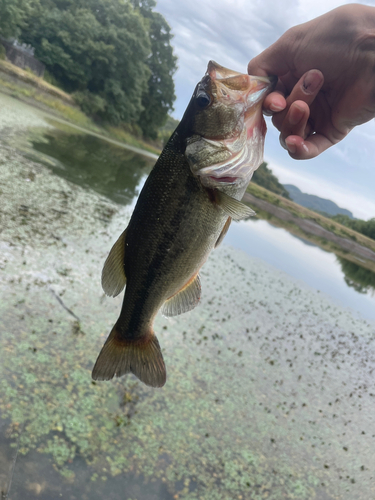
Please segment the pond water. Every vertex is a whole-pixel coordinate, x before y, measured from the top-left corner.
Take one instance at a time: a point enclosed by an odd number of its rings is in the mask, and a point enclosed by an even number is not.
[[[155,326],[167,366],[168,380],[163,390],[150,389],[129,376],[106,383],[91,382],[91,369],[101,346],[119,313],[122,298],[105,298],[100,288],[100,269],[110,247],[126,225],[137,196],[153,163],[146,157],[47,119],[44,114],[0,96],[3,115],[17,108],[17,124],[9,119],[4,133],[0,156],[0,213],[2,228],[0,237],[0,490],[3,498],[18,499],[208,500],[351,499],[367,500],[375,497],[375,422],[374,401],[375,339],[373,277],[366,271],[259,219],[233,224],[223,245],[214,252],[201,272],[203,296],[201,305],[190,313],[168,320],[158,315]]]
[[[253,219],[232,225],[226,239],[226,243],[241,249],[250,255],[261,259],[291,276],[328,295],[335,301],[357,312],[364,318],[375,320],[375,274],[357,264],[341,260],[334,254],[324,250],[306,240],[297,237],[281,228],[274,227],[266,221]],[[362,284],[365,280],[352,281],[343,270],[346,262],[355,269],[358,275],[362,269],[363,275],[372,285]]]
[[[297,237],[283,229],[275,227],[266,221],[256,218],[232,224],[225,240],[225,244],[241,249],[251,256],[259,258],[291,276],[326,294],[343,305],[356,311],[366,318],[375,320],[375,274],[357,264],[352,264],[356,269],[357,281],[348,279],[343,269],[342,261],[333,254],[322,249],[306,240]],[[55,173],[70,181],[94,190],[118,203],[133,205],[148,173],[155,162],[133,152],[122,149],[90,135],[71,133],[55,130],[44,134],[42,140],[32,140],[31,144],[34,155],[39,161],[46,161]],[[358,279],[361,269],[363,274],[367,279],[365,285],[361,286],[363,279]]]

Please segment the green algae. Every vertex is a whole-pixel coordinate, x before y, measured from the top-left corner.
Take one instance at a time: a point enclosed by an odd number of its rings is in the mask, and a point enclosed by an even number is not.
[[[38,137],[30,141],[34,155],[42,155],[50,161],[54,158],[54,164],[50,167],[53,172],[72,182],[93,190],[120,204],[129,204],[138,193],[137,189],[142,178],[146,176],[152,168],[154,161],[144,158],[133,152],[100,140],[93,136],[87,135],[79,135],[58,130],[54,130],[44,134],[42,138]]]
[[[131,375],[111,382],[93,383],[90,371],[98,353],[119,312],[122,298],[105,298],[100,287],[100,270],[109,248],[126,225],[131,208],[120,206],[91,189],[70,181],[5,146],[0,151],[1,226],[0,243],[0,414],[7,427],[0,439],[6,438],[20,451],[14,478],[26,484],[29,492],[43,490],[50,498],[72,487],[77,498],[103,498],[108,488],[113,498],[177,498],[189,500],[278,499],[369,498],[374,497],[373,416],[372,370],[374,366],[374,327],[282,273],[225,246],[215,251],[202,271],[203,300],[195,311],[169,320],[158,316],[155,327],[167,366],[168,384],[159,391],[144,386]],[[16,483],[12,498],[24,498],[24,492]],[[124,489],[130,483],[140,483],[140,493]],[[53,481],[46,480],[49,467],[56,474]],[[157,484],[159,493],[151,495]]]

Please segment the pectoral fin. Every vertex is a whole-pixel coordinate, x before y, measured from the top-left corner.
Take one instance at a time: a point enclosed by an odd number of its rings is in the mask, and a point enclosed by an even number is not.
[[[115,297],[122,291],[126,283],[126,279],[124,267],[125,250],[126,228],[113,246],[105,262],[102,272],[102,287],[105,293],[109,296]]]
[[[162,314],[167,317],[176,316],[185,312],[187,312],[195,308],[199,302],[201,294],[201,288],[200,279],[197,273],[187,284],[178,292],[167,300],[164,304],[162,308]]]
[[[222,191],[216,190],[215,193],[215,198],[217,203],[224,211],[224,212],[234,220],[239,220],[247,218],[255,215],[255,212],[249,207],[243,203],[233,198]]]
[[[228,231],[231,223],[231,217],[228,217],[228,218],[216,242],[215,247],[216,248],[220,245]]]

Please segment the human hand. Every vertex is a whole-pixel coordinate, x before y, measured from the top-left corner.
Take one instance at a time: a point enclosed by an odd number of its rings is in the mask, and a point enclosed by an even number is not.
[[[276,42],[249,63],[248,68],[249,74],[264,76],[277,75],[279,79],[276,90],[267,97],[264,103],[264,112],[273,115],[273,122],[280,132],[280,143],[288,149],[290,156],[296,159],[307,159],[315,157],[331,146],[342,140],[354,126],[364,123],[375,116],[375,8],[357,4],[353,4],[340,7],[307,23],[291,28]]]

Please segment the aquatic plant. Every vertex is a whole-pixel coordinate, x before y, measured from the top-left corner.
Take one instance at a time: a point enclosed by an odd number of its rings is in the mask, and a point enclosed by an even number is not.
[[[7,434],[0,434],[4,444],[9,437],[19,449],[18,464],[32,464],[33,478],[55,473],[55,482],[30,486],[36,491],[60,489],[74,487],[76,494],[102,499],[109,487],[113,498],[143,498],[127,485],[139,484],[141,491],[152,492],[156,483],[163,493],[159,498],[178,498],[187,500],[266,499],[320,499],[355,493],[358,498],[371,498],[373,460],[373,395],[369,385],[374,358],[374,328],[284,274],[225,246],[216,250],[202,272],[203,296],[201,305],[192,313],[168,320],[158,316],[155,326],[167,365],[168,381],[162,390],[149,389],[130,376],[105,383],[94,383],[91,379],[92,365],[121,305],[121,299],[104,298],[100,286],[100,271],[105,255],[131,212],[92,191],[70,182],[10,150],[0,150],[0,181],[4,202],[0,207],[3,232],[0,236],[0,407],[1,421],[7,425]],[[28,485],[27,467],[15,470]]]

